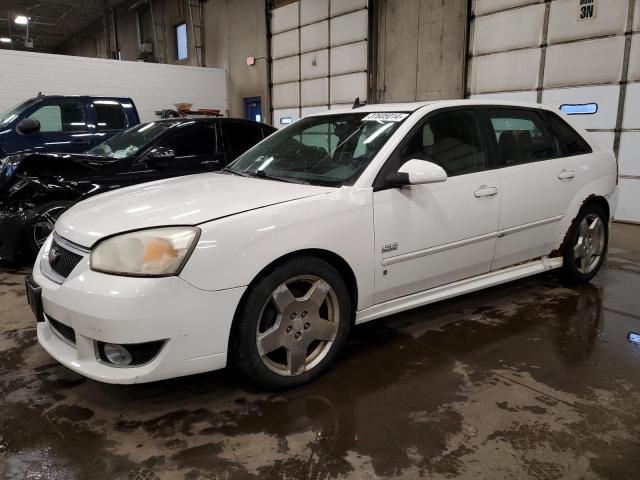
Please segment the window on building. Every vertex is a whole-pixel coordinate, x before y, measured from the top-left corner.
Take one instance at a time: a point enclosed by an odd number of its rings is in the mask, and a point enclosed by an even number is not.
[[[176,46],[177,56],[178,60],[183,60],[188,58],[187,37],[187,30],[186,23],[183,22],[175,27],[176,35]]]

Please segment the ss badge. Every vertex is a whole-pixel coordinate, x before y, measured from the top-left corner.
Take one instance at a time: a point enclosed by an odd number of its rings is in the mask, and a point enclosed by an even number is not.
[[[398,243],[394,243],[392,244],[384,245],[382,248],[381,254],[382,253],[388,253],[394,251],[398,249]]]

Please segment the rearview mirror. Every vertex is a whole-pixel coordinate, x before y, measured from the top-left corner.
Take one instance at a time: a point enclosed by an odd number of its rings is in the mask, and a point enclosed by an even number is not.
[[[413,159],[403,164],[397,172],[391,175],[388,181],[389,185],[395,187],[401,187],[407,185],[416,185],[443,182],[447,180],[447,175],[444,169],[435,163],[423,160]]]
[[[175,158],[175,151],[171,149],[163,147],[157,147],[150,151],[147,157],[148,163],[153,166],[162,167],[167,167],[169,162]]]
[[[16,128],[18,132],[26,135],[40,131],[41,127],[39,120],[31,118],[27,118],[22,120],[17,124]]]

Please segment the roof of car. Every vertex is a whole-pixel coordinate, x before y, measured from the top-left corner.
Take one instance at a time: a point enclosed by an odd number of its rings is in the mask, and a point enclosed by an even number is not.
[[[268,128],[273,129],[273,127],[267,124],[246,119],[229,117],[214,117],[192,118],[187,118],[176,117],[172,118],[167,118],[155,120],[152,122],[156,122],[171,123],[177,125],[188,123],[212,123],[218,121],[236,121],[248,123],[263,126]],[[144,122],[147,123],[153,123],[151,122]]]
[[[489,105],[533,108],[546,108],[540,104],[520,102],[493,100],[459,99],[455,100],[444,100],[417,102],[374,104],[369,104],[354,108],[348,107],[332,110],[317,112],[308,116],[315,116],[363,112],[413,112],[423,107],[432,106],[441,108],[446,107],[479,105]]]

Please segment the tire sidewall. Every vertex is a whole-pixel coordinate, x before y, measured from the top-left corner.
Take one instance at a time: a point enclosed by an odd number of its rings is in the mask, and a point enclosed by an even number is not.
[[[323,373],[338,356],[346,341],[352,318],[352,308],[349,293],[343,278],[336,269],[326,262],[315,257],[301,257],[291,258],[275,268],[252,284],[242,302],[235,319],[230,346],[230,355],[233,365],[246,377],[263,388],[278,390],[291,388],[305,384],[313,380]],[[331,348],[321,362],[309,371],[294,377],[290,377],[279,375],[268,368],[263,362],[258,352],[256,337],[257,324],[264,305],[274,290],[280,285],[290,279],[302,275],[315,275],[328,282],[336,294],[340,312],[338,331]]]
[[[589,282],[601,269],[605,261],[608,251],[609,227],[606,213],[599,205],[593,204],[588,204],[582,207],[571,228],[564,251],[564,257],[563,276],[570,284],[579,284]],[[576,242],[580,224],[588,214],[594,214],[598,215],[604,226],[604,247],[598,263],[594,269],[589,273],[585,274],[579,271],[575,264],[574,247]]]
[[[64,209],[60,214],[60,215],[75,203],[71,201],[67,201],[61,200],[59,201],[49,202],[36,207],[37,213],[34,218],[33,221],[26,226],[23,232],[23,238],[25,239],[26,251],[25,253],[29,256],[29,260],[33,259],[38,253],[40,249],[33,240],[32,231],[33,227],[41,220],[41,215],[48,210],[55,207],[63,207]]]

